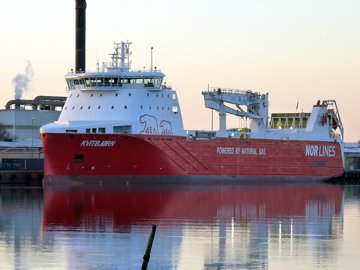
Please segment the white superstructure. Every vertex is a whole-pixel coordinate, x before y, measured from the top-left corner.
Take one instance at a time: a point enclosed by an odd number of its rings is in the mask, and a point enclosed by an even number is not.
[[[163,84],[164,74],[155,68],[148,71],[130,71],[130,42],[115,43],[115,51],[111,54],[112,62],[105,64],[95,72],[76,73],[72,72],[66,75],[69,94],[61,114],[57,122],[41,127],[45,132],[105,133],[110,134],[115,133],[166,135],[185,135],[178,98],[175,90]]]

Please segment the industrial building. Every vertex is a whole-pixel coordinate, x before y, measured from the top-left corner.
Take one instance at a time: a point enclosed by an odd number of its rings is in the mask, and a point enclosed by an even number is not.
[[[66,98],[57,96],[38,96],[32,100],[17,99],[8,101],[4,110],[0,110],[0,127],[3,131],[1,140],[8,142],[13,142],[18,145],[20,144],[24,146],[41,146],[40,134],[39,129],[43,125],[57,120],[64,105]]]

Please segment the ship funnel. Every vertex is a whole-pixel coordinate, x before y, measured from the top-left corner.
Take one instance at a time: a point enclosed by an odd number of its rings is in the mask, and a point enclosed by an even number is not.
[[[87,5],[86,0],[76,0],[76,50],[75,63],[76,67],[75,68],[76,72],[85,72],[85,61],[86,55],[85,56],[86,29],[86,9]]]

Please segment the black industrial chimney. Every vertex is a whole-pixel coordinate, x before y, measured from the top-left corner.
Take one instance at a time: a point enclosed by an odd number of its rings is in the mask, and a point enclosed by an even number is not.
[[[85,60],[86,56],[85,52],[86,32],[86,6],[87,8],[86,0],[76,0],[76,45],[75,68],[76,72],[85,72]]]

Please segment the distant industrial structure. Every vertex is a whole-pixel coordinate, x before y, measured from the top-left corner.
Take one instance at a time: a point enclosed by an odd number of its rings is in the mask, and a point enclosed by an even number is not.
[[[23,145],[37,145],[41,142],[39,128],[43,125],[57,120],[65,103],[65,97],[55,96],[38,96],[31,100],[17,99],[11,100],[5,105],[5,109],[0,111],[0,126],[6,132],[5,141],[12,142],[23,143]]]
[[[345,143],[344,146],[345,163],[344,166],[346,171],[356,171],[360,172],[360,142],[356,143]]]
[[[5,105],[5,109],[0,110],[0,184],[23,184],[40,185],[43,177],[43,157],[42,144],[40,136],[40,127],[45,124],[56,121],[59,117],[65,102],[66,97],[52,96],[38,96],[32,100],[17,99],[11,100]]]

